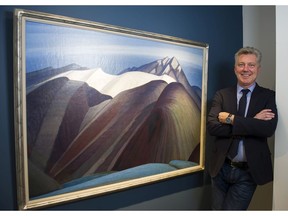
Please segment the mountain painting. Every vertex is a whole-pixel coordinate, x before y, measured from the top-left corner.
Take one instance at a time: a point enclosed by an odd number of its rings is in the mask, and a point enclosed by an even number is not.
[[[205,82],[205,53],[202,47],[153,39],[131,35],[75,27],[27,20],[25,27],[25,70],[27,146],[29,196],[32,200],[130,180],[179,170],[192,167],[199,166],[202,152],[201,145],[203,114],[201,110],[205,101]]]

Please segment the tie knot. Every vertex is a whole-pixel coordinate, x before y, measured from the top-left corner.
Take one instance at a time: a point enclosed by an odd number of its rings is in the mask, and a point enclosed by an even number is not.
[[[242,95],[245,96],[251,91],[248,89],[243,89],[240,91],[244,94]]]

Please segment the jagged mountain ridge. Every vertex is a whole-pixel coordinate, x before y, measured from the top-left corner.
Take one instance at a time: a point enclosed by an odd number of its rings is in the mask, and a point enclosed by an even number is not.
[[[148,76],[148,74],[155,75],[159,77],[154,79],[162,79],[169,83],[174,81],[179,82],[183,85],[193,99],[197,102],[197,106],[201,109],[201,90],[199,87],[190,85],[181,66],[175,57],[170,58],[166,57],[143,65],[139,67],[134,67],[128,68],[120,72],[117,76],[105,73],[100,68],[94,69],[89,69],[85,67],[80,66],[76,64],[71,64],[61,68],[47,68],[40,70],[32,72],[26,74],[26,83],[27,87],[26,91],[29,92],[46,81],[54,78],[63,76],[64,74],[70,79],[87,82],[90,86],[94,88],[101,93],[109,95],[113,97],[118,93],[129,88],[138,87],[132,84],[136,78],[136,83],[139,83],[139,77],[137,73],[136,75],[127,82],[122,83],[120,82],[126,79],[121,79],[121,75],[123,75],[128,72],[136,73],[143,72],[147,73],[146,78],[142,77],[142,85],[152,78]],[[112,91],[110,86],[114,86],[117,84],[119,87],[121,84],[123,89],[115,92],[115,87]],[[79,71],[86,74],[85,80],[79,80]],[[99,80],[95,85],[95,80]],[[171,77],[169,80],[168,76]],[[97,74],[95,73],[97,70]]]
[[[57,75],[49,79],[42,82],[37,83],[36,85],[30,86],[28,93],[49,81],[57,78],[61,78],[65,77],[71,80],[83,82],[87,83],[89,86],[106,95],[110,95],[111,97],[115,97],[119,93],[126,90],[138,87],[147,83],[153,80],[163,80],[167,83],[176,82],[176,80],[170,76],[165,74],[159,76],[144,72],[138,71],[129,72],[118,75],[113,75],[106,73],[100,68],[95,69],[81,70],[82,71],[76,70],[70,70]]]
[[[145,64],[139,67],[134,67],[128,68],[122,71],[120,74],[125,73],[129,71],[141,71],[159,76],[166,74],[175,79],[175,80],[183,85],[193,99],[197,102],[197,106],[201,109],[201,99],[202,95],[200,94],[201,90],[199,87],[190,85],[180,64],[176,58],[177,57],[168,58],[170,57],[165,57],[165,58],[157,60],[153,62]]]

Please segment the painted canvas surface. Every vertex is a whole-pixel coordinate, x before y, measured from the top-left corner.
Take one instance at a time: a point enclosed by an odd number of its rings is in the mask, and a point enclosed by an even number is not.
[[[33,200],[131,180],[179,170],[200,165],[203,122],[203,101],[205,61],[205,54],[203,47],[171,42],[139,36],[86,28],[28,19],[25,23],[25,54],[23,71],[25,75],[25,108],[27,139],[27,156],[29,199]]]

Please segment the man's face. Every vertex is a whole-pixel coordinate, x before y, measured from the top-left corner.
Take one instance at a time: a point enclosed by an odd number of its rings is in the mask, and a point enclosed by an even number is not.
[[[260,72],[260,66],[257,62],[257,59],[255,55],[253,54],[243,54],[239,56],[238,59],[235,64],[234,69],[238,82],[238,83],[241,87],[248,88],[254,83],[257,77]]]

